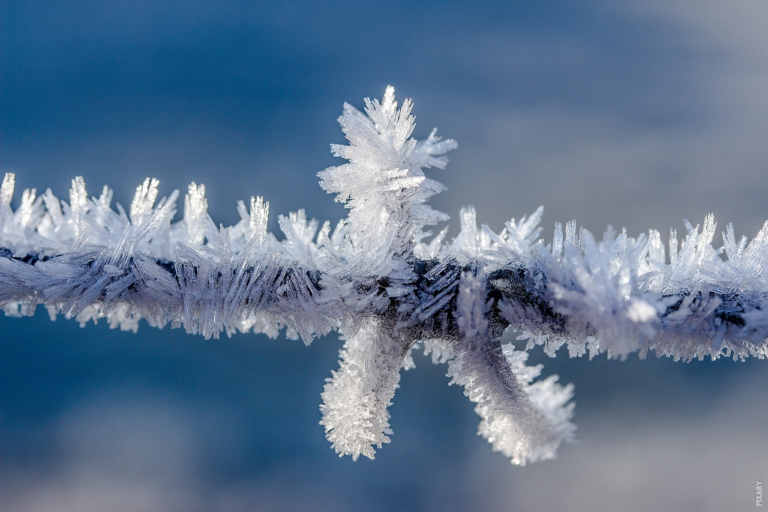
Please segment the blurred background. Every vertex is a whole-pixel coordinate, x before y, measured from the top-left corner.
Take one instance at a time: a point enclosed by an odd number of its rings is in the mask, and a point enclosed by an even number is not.
[[[683,218],[697,225],[711,211],[722,227],[733,221],[737,234],[755,235],[768,215],[768,99],[768,3],[746,0],[608,2],[333,2],[0,2],[0,7],[0,172],[17,172],[17,202],[23,187],[48,188],[67,200],[70,179],[81,174],[95,196],[106,183],[115,189],[115,200],[126,206],[144,176],[159,177],[163,195],[192,181],[206,183],[211,214],[217,223],[236,222],[236,200],[262,194],[271,204],[270,230],[277,231],[276,216],[305,207],[309,216],[336,221],[345,211],[318,187],[315,173],[336,163],[327,144],[345,141],[335,121],[345,100],[361,108],[365,96],[380,97],[388,83],[415,102],[418,138],[434,128],[460,142],[447,169],[429,174],[450,188],[431,203],[455,218],[461,205],[474,204],[480,221],[496,229],[544,204],[545,238],[550,239],[554,222],[573,219],[599,235],[609,223],[635,236],[649,229],[683,229]],[[324,438],[318,407],[324,380],[336,366],[340,342],[334,334],[305,347],[301,342],[250,335],[208,341],[173,330],[141,327],[137,335],[60,319],[53,323],[42,310],[33,318],[0,318],[0,511],[253,511],[655,510],[738,511],[755,507],[755,480],[768,481],[767,362],[630,360],[546,358],[537,347],[530,357],[575,386],[579,443],[561,446],[559,459],[516,468],[475,434],[478,420],[460,388],[446,386],[445,368],[418,356],[416,369],[405,373],[391,410],[394,435],[373,461],[337,458]]]

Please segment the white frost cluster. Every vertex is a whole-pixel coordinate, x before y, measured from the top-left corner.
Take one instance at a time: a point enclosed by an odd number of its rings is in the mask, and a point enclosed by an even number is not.
[[[428,228],[448,218],[425,204],[443,186],[425,176],[424,169],[446,167],[445,153],[457,145],[433,134],[419,142],[411,136],[415,126],[409,99],[399,109],[391,86],[380,102],[367,100],[364,113],[347,104],[339,121],[350,144],[333,147],[333,153],[349,162],[320,172],[321,186],[349,209],[349,215],[334,228],[306,218],[304,211],[278,217],[281,239],[267,231],[269,204],[258,196],[236,206],[242,220],[230,227],[217,227],[208,214],[204,186],[191,184],[184,198],[181,220],[174,222],[178,191],[158,200],[159,182],[150,178],[138,187],[128,213],[119,205],[111,207],[112,191],[105,187],[99,197],[89,197],[82,178],[74,179],[68,203],[47,191],[41,196],[28,189],[13,210],[14,176],[7,173],[0,189],[0,306],[7,315],[31,315],[41,303],[54,319],[59,313],[84,323],[104,318],[111,326],[136,331],[140,318],[159,328],[167,324],[209,337],[251,331],[274,336],[284,327],[288,336],[309,342],[336,329],[345,341],[339,366],[323,389],[322,422],[333,448],[341,455],[373,457],[377,448],[390,441],[389,407],[398,386],[400,370],[414,367],[410,352],[419,345],[438,363],[447,363],[451,382],[463,386],[481,419],[479,433],[516,465],[554,457],[560,443],[574,438],[572,387],[558,384],[556,375],[536,381],[542,367],[526,366],[527,353],[502,344],[502,332],[510,327],[523,333],[527,350],[540,343],[551,356],[564,344],[571,356],[606,353],[610,358],[651,351],[684,360],[725,355],[739,359],[768,356],[768,223],[753,241],[736,240],[732,226],[726,228],[723,248],[714,248],[715,222],[708,216],[702,228],[690,226],[681,244],[671,232],[668,255],[657,231],[633,238],[609,229],[600,242],[573,222],[557,226],[550,245],[540,239],[541,208],[528,218],[510,220],[499,234],[477,223],[473,208],[461,210],[461,232],[453,241],[445,241],[446,229],[433,238]]]
[[[573,394],[573,385],[563,386],[557,384],[558,377],[554,375],[544,380],[531,383],[541,372],[541,365],[530,367],[525,365],[528,354],[514,349],[511,345],[501,346],[500,340],[490,336],[488,321],[485,316],[486,294],[486,282],[468,272],[463,272],[459,281],[458,303],[459,325],[462,336],[453,349],[455,356],[448,363],[448,376],[452,378],[451,383],[464,386],[466,395],[477,404],[475,410],[482,419],[478,432],[489,441],[495,450],[510,458],[512,463],[523,465],[527,462],[553,458],[560,443],[573,438],[575,427],[569,420],[573,413],[573,403],[568,403]]]
[[[387,434],[392,434],[388,421],[390,417],[387,408],[391,403],[400,378],[399,372],[406,354],[406,341],[392,338],[394,333],[381,327],[379,319],[372,318],[366,320],[359,330],[342,347],[340,367],[328,381],[322,394],[323,404],[321,408],[324,417],[321,422],[334,449],[341,455],[351,455],[355,461],[361,455],[374,458],[374,446],[381,448],[382,444],[391,442]]]

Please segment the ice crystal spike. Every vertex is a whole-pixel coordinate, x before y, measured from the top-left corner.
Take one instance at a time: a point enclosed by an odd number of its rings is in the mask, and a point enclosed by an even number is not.
[[[415,126],[410,99],[398,108],[393,87],[388,87],[382,100],[365,100],[364,113],[347,104],[339,121],[349,144],[332,146],[333,153],[348,162],[319,172],[320,184],[350,211],[335,229],[308,218],[303,210],[278,218],[282,241],[266,230],[270,204],[260,197],[236,205],[241,219],[235,226],[218,228],[209,215],[204,185],[191,184],[185,197],[181,221],[175,222],[177,191],[159,200],[159,181],[147,178],[137,189],[128,213],[111,208],[112,191],[106,186],[99,197],[89,198],[82,177],[73,180],[68,204],[47,191],[39,198],[34,190],[25,190],[15,211],[12,206],[16,178],[9,172],[0,185],[0,306],[8,316],[30,315],[42,304],[53,318],[60,313],[83,324],[105,318],[111,327],[135,331],[141,318],[154,327],[169,324],[209,338],[251,331],[274,337],[284,328],[288,337],[309,342],[336,329],[344,338],[339,369],[333,372],[322,393],[322,424],[334,450],[342,455],[371,457],[391,436],[388,407],[398,386],[400,369],[414,368],[411,351],[420,346],[437,363],[446,363],[451,383],[461,385],[481,418],[479,433],[516,465],[554,457],[560,443],[574,438],[572,385],[558,385],[556,375],[538,380],[542,366],[526,366],[527,350],[538,344],[552,357],[563,344],[571,356],[602,354],[622,358],[635,351],[643,357],[650,351],[682,360],[721,356],[766,358],[768,346],[768,222],[751,242],[736,237],[730,224],[723,234],[723,249],[712,246],[718,228],[710,215],[701,227],[688,224],[682,241],[671,231],[668,262],[662,237],[656,230],[634,238],[609,228],[600,240],[574,223],[556,224],[553,241],[547,246],[540,238],[541,207],[528,218],[510,220],[499,234],[477,223],[473,207],[460,211],[460,235],[446,243],[446,229],[430,240],[428,228],[448,218],[425,203],[444,187],[424,174],[425,168],[444,168],[456,141],[439,139],[434,131],[421,142],[411,137]],[[520,331],[519,339],[528,340],[524,351],[501,343],[506,328]]]

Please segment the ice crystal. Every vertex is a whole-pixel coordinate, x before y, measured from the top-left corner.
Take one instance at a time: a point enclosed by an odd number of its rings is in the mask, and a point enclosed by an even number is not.
[[[278,218],[282,240],[266,230],[270,204],[260,197],[238,203],[239,223],[218,229],[209,215],[204,185],[189,185],[180,222],[174,222],[178,191],[159,199],[159,181],[149,178],[139,186],[127,213],[121,206],[111,207],[112,191],[105,187],[99,197],[89,197],[82,177],[73,180],[68,204],[47,191],[39,198],[34,189],[24,191],[15,211],[11,206],[16,178],[7,173],[0,188],[0,306],[7,315],[33,315],[37,305],[44,305],[53,319],[60,313],[83,324],[105,318],[111,327],[135,331],[141,318],[153,326],[173,325],[209,338],[251,331],[274,337],[284,328],[288,337],[309,342],[336,329],[344,339],[339,369],[331,374],[322,394],[322,422],[331,445],[341,455],[374,457],[375,449],[390,441],[389,411],[401,370],[414,367],[410,352],[419,346],[437,363],[446,363],[451,383],[461,385],[481,418],[479,433],[516,465],[554,457],[560,443],[574,438],[572,385],[560,386],[555,375],[538,380],[542,366],[526,366],[527,350],[539,344],[553,357],[564,344],[571,356],[606,354],[616,358],[651,351],[677,359],[764,356],[768,355],[768,222],[753,241],[737,240],[732,226],[726,227],[721,250],[713,246],[717,226],[710,215],[701,227],[689,225],[680,245],[674,230],[670,236],[668,261],[661,235],[655,231],[633,238],[609,228],[600,241],[574,223],[556,224],[551,244],[540,239],[541,207],[528,218],[510,220],[499,234],[478,224],[472,207],[460,211],[460,235],[447,242],[445,229],[432,238],[429,228],[448,218],[425,204],[443,185],[425,176],[424,169],[444,167],[456,141],[437,138],[435,130],[422,142],[412,137],[415,124],[409,99],[399,109],[391,86],[380,100],[366,100],[364,113],[346,104],[339,122],[350,144],[332,146],[333,153],[348,162],[319,172],[320,184],[350,211],[335,229],[308,218],[303,210]],[[502,333],[510,327],[528,341],[524,351],[502,343]]]

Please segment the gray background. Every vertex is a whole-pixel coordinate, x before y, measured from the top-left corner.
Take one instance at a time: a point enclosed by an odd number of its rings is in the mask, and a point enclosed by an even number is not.
[[[683,228],[682,218],[698,224],[711,211],[722,226],[732,220],[738,234],[754,235],[768,216],[767,169],[768,6],[758,1],[643,1],[618,6],[607,2],[403,2],[268,3],[134,2],[0,2],[0,172],[16,171],[18,187],[49,188],[66,200],[70,178],[81,174],[94,195],[107,183],[124,206],[145,176],[158,177],[164,195],[193,181],[206,183],[213,220],[227,224],[236,221],[235,201],[262,194],[271,204],[270,230],[277,230],[276,215],[305,207],[309,216],[336,221],[345,211],[317,186],[316,172],[336,163],[327,144],[344,142],[335,120],[345,100],[360,107],[364,96],[380,97],[387,83],[414,100],[420,138],[433,127],[460,142],[447,169],[429,174],[450,187],[431,204],[455,217],[462,205],[474,204],[480,221],[496,228],[545,204],[545,238],[550,239],[554,222],[574,219],[599,235],[609,222],[634,236],[648,229]],[[0,319],[0,509],[13,511],[445,510],[743,510],[754,508],[754,480],[768,480],[765,361],[676,363],[666,360],[549,359],[536,348],[530,357],[575,386],[580,443],[561,447],[558,460],[514,468],[475,434],[478,419],[459,388],[446,386],[445,368],[416,357],[417,369],[405,373],[391,410],[394,435],[373,461],[336,458],[323,436],[318,406],[324,379],[335,366],[340,342],[333,334],[306,348],[299,342],[245,334],[216,341],[142,326],[137,335],[47,318],[43,311],[32,319]]]

